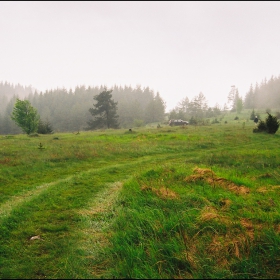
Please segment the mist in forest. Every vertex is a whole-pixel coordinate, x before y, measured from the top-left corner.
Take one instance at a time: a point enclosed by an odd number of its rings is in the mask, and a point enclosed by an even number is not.
[[[209,106],[213,106],[217,103],[222,107],[226,101],[232,85],[237,88],[240,96],[244,99],[251,85],[261,84],[264,79],[270,80],[272,76],[278,77],[280,56],[278,40],[280,32],[280,3],[267,1],[253,2],[180,2],[173,1],[145,2],[80,2],[76,1],[62,2],[12,2],[2,1],[0,5],[0,31],[1,41],[0,64],[0,81],[33,88],[39,92],[63,87],[68,91],[82,85],[94,87],[104,85],[110,88],[116,86],[123,87],[127,86],[149,88],[160,95],[166,103],[166,111],[171,110],[182,100],[187,97],[191,100],[201,93],[205,96]]]

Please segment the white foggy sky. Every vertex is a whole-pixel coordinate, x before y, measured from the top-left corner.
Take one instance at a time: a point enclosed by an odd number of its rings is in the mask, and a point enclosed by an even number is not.
[[[160,95],[166,101],[167,111],[173,108],[186,96],[190,99],[202,92],[206,97],[209,107],[219,103],[222,107],[233,84],[238,88],[240,95],[244,97],[251,84],[260,83],[265,77],[269,80],[272,75],[278,77],[280,73],[280,2],[125,2],[27,2],[0,2],[0,80],[25,86],[31,85],[40,91],[59,87],[72,88],[79,85],[92,86],[108,85],[109,88],[114,85],[148,86]]]

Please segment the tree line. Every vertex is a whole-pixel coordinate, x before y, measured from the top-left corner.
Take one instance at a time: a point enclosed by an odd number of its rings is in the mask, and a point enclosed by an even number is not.
[[[40,117],[41,124],[51,124],[54,131],[60,132],[84,130],[90,128],[88,123],[94,120],[90,110],[98,101],[94,98],[107,88],[103,86],[89,87],[81,86],[77,86],[74,91],[72,89],[66,90],[65,88],[45,91],[38,93],[36,90],[33,94],[30,87],[28,96],[24,91],[24,99],[28,100],[32,106],[36,109]],[[115,86],[110,90],[112,95],[112,100],[117,103],[116,110],[118,118],[119,127],[127,128],[133,126],[139,126],[153,122],[161,122],[164,120],[166,104],[158,92],[156,93],[148,87],[144,88],[140,86],[133,88],[130,86]],[[13,96],[6,102],[6,106],[0,111],[0,134],[16,134],[22,131],[11,118],[14,107],[17,101],[20,97],[15,90]],[[0,96],[6,100],[7,95],[2,92],[0,86]],[[13,92],[13,86],[9,85],[10,92]]]
[[[249,109],[254,109],[267,108],[272,109],[276,108],[279,109],[280,107],[280,76],[276,77],[273,76],[268,80],[268,82],[266,78],[259,84],[257,82],[254,87],[253,87],[252,83],[249,90],[246,94],[244,100],[244,108]]]
[[[267,113],[273,109],[279,110],[280,106],[280,76],[276,77],[272,76],[270,80],[264,79],[260,84],[256,83],[254,88],[252,84],[251,84],[249,89],[244,98],[239,95],[238,88],[232,86],[231,90],[228,95],[228,101],[227,103],[228,107],[231,111],[235,111],[239,113],[244,109],[253,109],[253,111],[256,109],[266,109]],[[251,119],[255,117],[253,115]]]
[[[228,94],[228,101],[222,108],[217,104],[213,107],[209,107],[206,99],[202,92],[190,100],[187,96],[178,102],[177,106],[167,114],[165,113],[166,105],[158,92],[156,93],[148,87],[142,88],[140,85],[134,88],[130,86],[115,86],[110,89],[112,96],[112,101],[116,103],[116,114],[118,117],[118,127],[126,128],[144,125],[148,123],[161,122],[167,119],[178,119],[189,120],[190,124],[195,124],[201,122],[206,118],[218,117],[223,112],[230,110],[239,113],[244,109],[259,109],[280,108],[280,76],[276,78],[272,76],[270,80],[264,79],[259,86],[257,82],[255,87],[251,86],[243,99],[239,94],[238,89],[233,86]],[[29,101],[32,106],[37,110],[40,116],[39,123],[39,128],[46,131],[54,130],[58,132],[77,131],[88,129],[94,120],[90,109],[99,101],[94,98],[101,93],[106,88],[104,86],[86,87],[84,85],[75,87],[75,90],[62,88],[47,90],[43,93],[35,90],[30,86],[24,87],[19,84],[15,85],[5,82],[0,82],[0,134],[14,134],[21,133],[21,130],[11,118],[13,109],[16,102],[17,98],[23,98]]]
[[[209,107],[206,98],[202,92],[201,92],[191,100],[190,101],[188,97],[183,98],[181,101],[179,101],[176,107],[170,111],[169,118],[172,119],[176,119],[189,120],[190,125],[191,124],[196,124],[204,121],[205,117],[206,118],[218,117],[222,113],[224,109],[223,109],[217,104],[213,107]]]

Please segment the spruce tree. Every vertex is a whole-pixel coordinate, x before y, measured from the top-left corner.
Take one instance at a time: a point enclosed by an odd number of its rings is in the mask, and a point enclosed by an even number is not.
[[[117,128],[119,127],[117,111],[117,102],[115,102],[112,98],[112,90],[107,91],[106,87],[104,91],[103,91],[99,94],[93,97],[94,100],[97,101],[96,104],[93,104],[94,108],[90,108],[89,111],[92,115],[94,119],[87,122],[88,126],[86,129],[87,130],[102,128]]]
[[[268,115],[265,121],[260,121],[257,127],[258,128],[253,129],[253,132],[266,132],[270,134],[275,134],[277,131],[280,125],[280,123],[277,118],[277,116],[272,116],[271,114],[267,113]]]
[[[267,132],[271,134],[275,134],[277,131],[279,127],[280,123],[277,119],[277,117],[275,116],[273,116],[269,113],[267,113],[268,115],[266,119]]]

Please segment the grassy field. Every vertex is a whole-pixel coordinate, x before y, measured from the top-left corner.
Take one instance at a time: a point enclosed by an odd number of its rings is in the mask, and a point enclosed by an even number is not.
[[[74,133],[59,133],[29,137],[25,135],[0,136],[0,278],[40,278],[221,278],[280,278],[280,158],[279,131],[274,135],[252,132],[254,123],[245,119],[233,121],[232,115],[219,123],[203,126],[171,127],[164,125],[160,128],[150,127],[128,130],[110,130]]]

